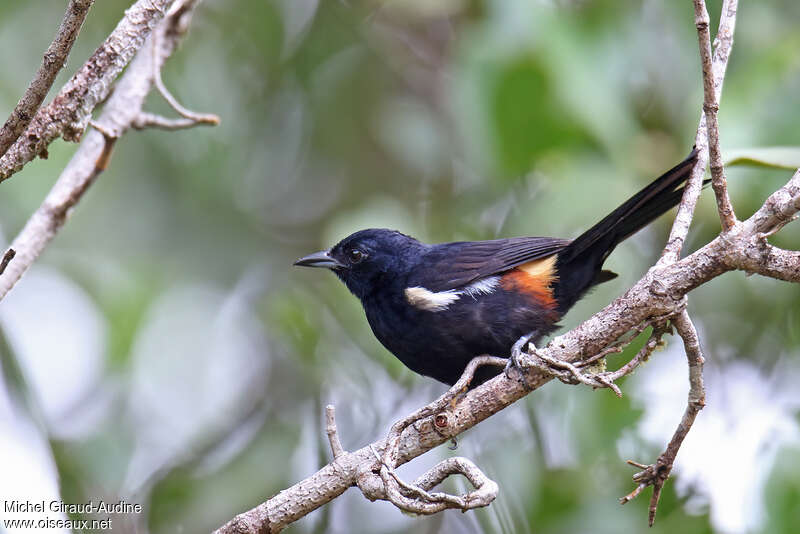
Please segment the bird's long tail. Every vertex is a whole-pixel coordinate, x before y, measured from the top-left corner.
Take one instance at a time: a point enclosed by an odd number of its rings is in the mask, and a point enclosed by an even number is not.
[[[680,203],[684,190],[683,184],[688,179],[698,156],[697,150],[693,149],[686,159],[656,179],[621,205],[600,221],[574,240],[562,251],[558,254],[557,264],[558,278],[555,289],[555,295],[560,312],[564,313],[592,286],[615,277],[611,272],[601,270],[603,262],[618,244],[644,227],[673,207]]]

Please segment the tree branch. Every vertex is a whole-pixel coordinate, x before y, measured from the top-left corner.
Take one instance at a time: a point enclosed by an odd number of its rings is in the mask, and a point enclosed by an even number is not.
[[[729,231],[737,222],[736,217],[727,190],[727,182],[722,161],[718,124],[719,98],[717,94],[712,62],[711,42],[709,28],[709,17],[706,6],[705,0],[693,0],[695,13],[695,23],[697,30],[703,77],[704,97],[703,109],[706,121],[712,182],[723,232]],[[722,7],[732,24],[725,35],[720,35],[725,28],[721,27],[717,37],[719,43],[721,38],[725,38],[727,49],[731,48],[733,40],[733,28],[737,6],[737,0],[732,0]]]
[[[141,112],[134,120],[131,124],[132,128],[139,130],[154,128],[170,131],[192,128],[201,125],[215,125],[219,123],[219,120],[214,121],[209,119],[201,120],[183,117],[177,118],[170,118],[147,112]],[[214,115],[207,115],[204,117],[217,117]]]
[[[15,257],[16,251],[12,248],[8,248],[0,261],[0,276],[4,272],[11,261]]]
[[[41,205],[29,219],[10,247],[17,252],[14,259],[0,276],[0,300],[4,297],[55,236],[65,222],[70,212],[107,164],[114,141],[127,131],[139,115],[145,99],[153,84],[152,69],[161,67],[166,59],[173,53],[188,27],[192,12],[199,0],[183,0],[177,2],[157,28],[158,39],[156,47],[152,38],[147,40],[143,50],[135,58],[117,85],[97,122],[102,132],[96,129],[89,132]],[[162,19],[152,9],[139,6],[140,2],[125,15],[127,20],[137,8],[140,17],[147,13],[152,17]],[[150,23],[140,19],[138,26],[139,33],[150,33]],[[48,115],[41,112],[36,116],[39,120]],[[128,35],[126,39],[136,41],[136,36]],[[77,102],[77,107],[91,111]],[[51,126],[44,124],[44,128],[50,132]],[[123,20],[117,28],[125,25]]]
[[[180,116],[188,121],[193,125],[210,125],[214,126],[219,124],[219,117],[214,114],[205,114],[192,111],[184,107],[172,94],[165,85],[162,78],[160,68],[155,68],[153,74],[155,86],[159,93],[165,100]],[[162,122],[157,127],[165,128],[164,123]]]
[[[330,446],[333,457],[335,459],[345,453],[338,435],[338,431],[335,419],[335,409],[334,405],[326,405],[326,432],[328,436]]]
[[[64,65],[76,38],[94,0],[71,0],[55,37],[44,54],[42,62],[33,79],[0,131],[0,156],[6,153],[9,148],[20,135],[28,125],[49,91],[58,73]]]
[[[736,256],[730,260],[736,269],[745,271],[749,274],[756,273],[769,277],[790,282],[800,283],[800,252],[785,250],[768,244],[760,239],[755,239],[746,249],[740,250]]]
[[[63,87],[51,103],[38,111],[25,131],[0,159],[0,182],[8,178],[37,156],[47,157],[47,146],[59,136],[70,141],[79,141],[95,106],[107,98],[114,80],[142,46],[154,27],[161,21],[175,0],[138,0],[126,13],[115,29],[105,41]],[[94,138],[95,149],[99,150],[100,138]]]
[[[498,489],[497,484],[491,480],[476,466],[466,458],[450,459],[455,461],[443,466],[442,462],[420,478],[421,484],[406,485],[396,474],[394,470],[397,466],[400,441],[405,429],[430,416],[434,416],[433,422],[435,428],[446,428],[448,424],[447,408],[455,409],[460,396],[466,391],[477,369],[482,365],[506,366],[507,359],[483,355],[475,358],[468,364],[459,380],[440,398],[393,425],[387,438],[387,445],[382,455],[375,454],[380,461],[380,477],[383,484],[383,492],[377,494],[374,489],[377,485],[373,481],[365,482],[362,476],[357,483],[367,497],[372,500],[378,498],[387,500],[402,510],[413,513],[424,514],[432,514],[450,508],[458,508],[464,511],[489,505],[496,497]],[[454,474],[459,473],[464,474],[473,485],[476,490],[463,496],[455,496],[444,493],[431,494],[426,491],[444,480],[448,475],[444,473]]]
[[[704,359],[696,330],[685,308],[681,313],[674,316],[672,321],[683,341],[688,361],[690,386],[687,405],[682,418],[666,449],[653,465],[645,465],[629,460],[628,463],[643,470],[633,476],[633,480],[639,484],[631,493],[620,499],[620,504],[625,504],[640,494],[642,490],[648,486],[653,486],[653,493],[649,507],[649,525],[653,526],[662,489],[671,472],[676,457],[682,443],[691,428],[698,413],[705,405],[705,393],[702,372]]]
[[[608,388],[613,390],[617,397],[622,397],[622,393],[615,381],[630,374],[642,363],[648,360],[651,354],[660,343],[663,336],[668,330],[666,326],[666,317],[654,317],[636,327],[633,332],[641,332],[651,323],[657,323],[651,335],[645,344],[635,356],[627,363],[615,371],[605,371],[605,361],[601,372],[586,373],[581,370],[612,352],[621,352],[622,345],[617,342],[588,358],[579,361],[575,364],[548,356],[544,352],[533,347],[528,354],[518,357],[518,363],[524,367],[528,367],[544,373],[558,379],[564,383],[575,385],[581,383],[594,388]],[[636,335],[625,340],[624,344],[630,343]]]
[[[673,263],[678,260],[690,227],[698,198],[702,189],[702,182],[709,159],[709,141],[705,111],[701,116],[695,139],[695,146],[698,151],[698,159],[686,187],[683,198],[679,207],[659,264]],[[719,102],[722,90],[729,57],[733,42],[733,36],[735,28],[738,0],[724,0],[722,8],[710,73],[708,79],[713,80],[714,94],[714,101]]]
[[[768,235],[772,234],[796,218],[796,214],[800,208],[800,169],[792,177],[786,185],[779,189],[768,198],[760,209],[745,223],[747,231]]]

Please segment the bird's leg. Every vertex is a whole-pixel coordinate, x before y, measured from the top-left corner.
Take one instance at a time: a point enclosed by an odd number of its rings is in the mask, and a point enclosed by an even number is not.
[[[521,360],[526,353],[525,349],[530,341],[536,335],[535,331],[521,337],[512,347],[509,359],[504,369],[504,371],[506,378],[511,379],[511,370],[516,369],[519,373],[520,377],[525,381],[525,376],[523,370],[523,366]]]

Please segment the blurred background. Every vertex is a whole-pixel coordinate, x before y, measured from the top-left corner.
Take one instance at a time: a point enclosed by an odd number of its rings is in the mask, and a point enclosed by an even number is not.
[[[703,97],[691,2],[576,0],[427,1],[207,0],[199,8],[189,35],[162,72],[167,85],[188,108],[220,114],[220,127],[177,132],[130,132],[118,143],[111,166],[94,185],[51,246],[0,306],[0,494],[7,498],[142,503],[143,513],[113,515],[115,531],[204,533],[312,473],[330,459],[321,419],[324,404],[335,402],[344,448],[355,449],[384,436],[393,421],[438,396],[445,386],[411,374],[373,338],[357,300],[329,273],[291,268],[291,261],[365,227],[390,227],[431,242],[527,235],[574,237],[690,151]],[[633,489],[627,458],[649,463],[661,452],[682,414],[689,384],[681,343],[671,336],[665,349],[622,385],[625,397],[554,382],[462,436],[455,453],[442,446],[400,469],[410,479],[449,454],[468,455],[502,486],[498,501],[481,511],[410,518],[385,503],[369,503],[355,489],[292,526],[288,533],[510,533],[645,532],[650,491],[623,508],[615,500]],[[800,525],[800,287],[732,272],[692,292],[689,303],[706,353],[707,406],[687,439],[661,501],[654,533],[790,533]],[[719,116],[724,150],[800,144],[800,5],[794,0],[742,3]],[[66,2],[0,2],[0,116],[8,114],[28,84],[62,16]],[[60,140],[40,159],[0,187],[0,239],[9,243],[39,204],[76,148]],[[564,319],[566,330],[627,289],[659,255],[671,221],[666,216],[618,248],[606,265],[622,276],[598,288]],[[732,166],[727,173],[737,215],[747,217],[792,174],[787,170]],[[113,29],[130,0],[96,1],[56,90]],[[704,192],[686,248],[694,250],[719,232],[712,193]],[[779,246],[800,249],[796,225],[771,238]],[[147,109],[173,114],[158,97],[151,96]],[[709,4],[714,30],[720,2]],[[616,367],[635,347],[608,362]]]

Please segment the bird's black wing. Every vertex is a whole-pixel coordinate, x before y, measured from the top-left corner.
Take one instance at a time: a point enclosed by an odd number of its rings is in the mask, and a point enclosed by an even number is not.
[[[486,241],[446,243],[432,246],[423,261],[423,268],[415,270],[409,281],[413,284],[422,286],[432,291],[442,291],[462,287],[482,278],[504,272],[522,264],[538,259],[548,257],[561,251],[571,241],[547,237],[519,237]]]

